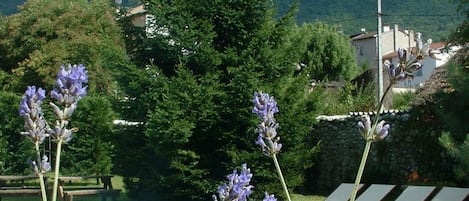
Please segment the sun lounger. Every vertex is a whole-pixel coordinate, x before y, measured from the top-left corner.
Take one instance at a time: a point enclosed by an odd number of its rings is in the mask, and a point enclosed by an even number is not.
[[[326,201],[345,201],[349,200],[350,197],[354,187],[354,184],[352,183],[343,183],[337,187],[327,198]],[[359,186],[359,190],[362,186],[363,188],[363,184],[360,184]]]
[[[383,199],[395,186],[396,185],[377,184],[373,184],[368,188],[360,195],[356,201],[379,201]]]
[[[432,200],[433,201],[464,201],[467,199],[469,199],[469,188],[448,187],[447,187],[443,187],[436,195]]]
[[[437,187],[429,186],[408,186],[399,196],[396,200],[397,201],[425,201],[428,197],[436,188]]]

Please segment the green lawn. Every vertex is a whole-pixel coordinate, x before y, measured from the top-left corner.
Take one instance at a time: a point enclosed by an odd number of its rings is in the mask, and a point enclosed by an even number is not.
[[[295,201],[324,201],[326,197],[318,196],[312,196],[308,195],[308,196],[297,194],[293,194],[292,196],[292,200]],[[32,197],[14,197],[16,198],[10,197],[12,198],[2,198],[2,201],[41,201],[41,199],[40,198]],[[73,201],[101,201],[100,197],[77,197],[73,199],[75,200]],[[127,197],[125,193],[121,193],[120,197],[119,197],[118,201],[131,201]],[[110,200],[109,197],[108,200]]]
[[[327,198],[326,197],[313,195],[305,195],[297,194],[293,194],[291,197],[292,201],[323,201]]]
[[[119,176],[115,176],[117,177],[112,178],[112,183],[114,188],[117,189],[121,189],[123,190],[120,195],[118,199],[118,201],[130,201],[130,199],[128,198],[124,187],[123,178]],[[295,201],[324,201],[325,197],[321,196],[309,195],[293,194],[292,196],[292,200]],[[41,198],[37,197],[4,197],[0,200],[5,201],[41,201]],[[74,201],[101,201],[101,198],[98,196],[95,196],[91,197],[74,197]],[[110,198],[106,199],[110,201]]]

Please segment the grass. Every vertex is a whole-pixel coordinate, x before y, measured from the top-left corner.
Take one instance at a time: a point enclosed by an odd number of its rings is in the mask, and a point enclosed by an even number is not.
[[[323,201],[327,198],[321,196],[311,195],[292,194],[291,196],[293,201]],[[42,200],[38,197],[10,197],[6,198],[2,198],[2,201],[39,201]],[[78,197],[74,198],[74,201],[101,201],[101,198],[97,196],[93,197]],[[121,193],[121,194],[118,199],[118,201],[132,201],[127,197],[126,193]],[[110,200],[109,197],[108,200]]]
[[[292,194],[292,200],[295,201],[323,201],[327,198],[320,196],[310,195]],[[39,201],[42,200],[38,197],[7,197],[3,198],[2,197],[2,201]],[[101,201],[100,197],[94,196],[96,197],[78,197],[74,198],[74,201]],[[118,199],[118,201],[131,201],[126,195],[126,193],[121,193],[121,194]],[[108,200],[110,200],[109,197]]]
[[[123,190],[120,195],[118,199],[118,201],[131,201],[128,197],[125,188],[123,180],[124,179],[120,176],[116,176],[112,178],[113,189],[121,189]],[[292,194],[291,197],[293,201],[324,201],[326,198],[322,196],[312,195],[311,195]],[[1,200],[4,201],[41,201],[41,197],[2,197]],[[101,201],[101,198],[98,196],[95,196],[91,197],[74,197],[74,201]],[[110,201],[110,198],[106,199]]]
[[[123,178],[120,176],[116,176],[112,178],[113,189],[122,189],[122,193],[121,191],[119,198],[116,200],[121,201],[131,201],[128,197],[126,192],[124,186]],[[3,197],[2,196],[1,201],[39,201],[43,200],[40,197],[36,196],[37,197],[30,196],[26,196],[24,197]],[[74,201],[101,201],[101,197],[99,196],[78,196],[73,198]],[[96,184],[85,183],[87,184],[81,184],[80,182],[79,186],[82,186],[91,187]],[[28,185],[39,185],[36,183],[28,183]],[[107,198],[107,200],[112,200],[109,198]]]
[[[292,201],[323,201],[327,198],[326,197],[314,195],[306,195],[296,194],[292,194]]]

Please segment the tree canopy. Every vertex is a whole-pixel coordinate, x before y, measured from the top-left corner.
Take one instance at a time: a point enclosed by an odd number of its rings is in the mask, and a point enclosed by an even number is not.
[[[259,90],[268,92],[277,98],[281,112],[278,117],[284,150],[280,155],[288,184],[292,189],[302,185],[304,171],[312,166],[312,157],[315,151],[314,145],[307,148],[311,126],[315,121],[313,117],[319,109],[315,94],[309,91],[311,77],[306,73],[300,73],[296,67],[308,50],[305,41],[313,43],[314,39],[302,40],[300,34],[291,34],[297,27],[294,21],[295,7],[285,16],[276,19],[274,5],[269,0],[221,1],[171,1],[149,0],[144,2],[149,13],[155,16],[154,28],[165,32],[148,37],[129,28],[126,34],[128,42],[140,41],[130,58],[138,67],[129,66],[119,79],[128,83],[122,91],[131,96],[123,102],[128,110],[138,111],[140,116],[134,113],[123,114],[124,119],[142,121],[148,123],[143,127],[138,127],[140,133],[132,131],[131,138],[128,133],[119,135],[127,143],[138,145],[131,149],[133,153],[119,154],[118,158],[129,158],[127,154],[134,156],[131,164],[126,163],[124,175],[131,195],[140,200],[152,200],[156,198],[164,200],[207,200],[216,192],[216,187],[234,167],[246,162],[256,173],[256,188],[272,191],[282,195],[271,161],[263,155],[254,142],[257,137],[255,132],[256,118],[251,112],[253,92]],[[344,38],[338,34],[331,34],[331,40]],[[332,69],[338,77],[342,76],[338,69]]]
[[[33,85],[48,90],[55,84],[57,73],[61,65],[76,64],[84,64],[91,78],[87,90],[89,97],[85,97],[78,107],[82,107],[70,124],[81,127],[64,157],[70,160],[63,165],[64,172],[109,174],[112,166],[111,156],[112,150],[111,140],[112,128],[112,121],[115,117],[110,99],[117,87],[113,75],[125,61],[125,53],[123,39],[119,28],[115,20],[115,10],[107,0],[97,0],[93,1],[81,0],[66,1],[44,0],[29,0],[20,9],[19,13],[7,16],[2,16],[0,22],[0,82],[2,86],[2,102],[1,109],[6,115],[3,120],[0,147],[6,146],[9,155],[1,160],[0,164],[5,163],[11,164],[11,168],[7,166],[2,172],[10,174],[21,174],[28,169],[26,161],[28,157],[30,144],[19,132],[23,130],[22,121],[18,116],[18,106],[20,98],[27,86]],[[43,104],[43,108],[46,118],[52,116],[49,105]],[[49,145],[43,149],[51,154]],[[72,163],[79,159],[83,163]]]
[[[113,10],[105,0],[97,1],[76,0],[67,2],[48,0],[28,0],[21,8],[19,13],[4,18],[0,23],[0,53],[0,69],[10,75],[18,77],[10,86],[14,91],[21,92],[25,87],[25,83],[41,86],[50,86],[54,81],[56,70],[61,64],[82,63],[88,67],[91,79],[89,88],[91,93],[111,94],[114,85],[111,74],[123,60],[125,56],[120,31],[115,22]]]

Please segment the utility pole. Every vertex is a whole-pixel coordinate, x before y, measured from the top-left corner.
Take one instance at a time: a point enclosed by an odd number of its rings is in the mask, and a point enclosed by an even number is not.
[[[378,99],[377,103],[379,104],[380,101],[383,96],[383,76],[382,57],[382,29],[381,14],[382,16],[381,9],[381,0],[377,0],[377,40],[376,44],[377,48],[377,63],[378,67],[377,71],[378,75],[378,95],[377,99]],[[378,113],[382,111],[377,111]]]

